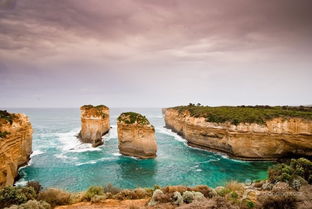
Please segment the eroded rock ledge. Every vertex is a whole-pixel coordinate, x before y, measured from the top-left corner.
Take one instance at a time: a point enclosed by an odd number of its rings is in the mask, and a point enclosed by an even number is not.
[[[187,140],[189,145],[213,151],[224,153],[232,157],[247,160],[275,160],[279,158],[295,155],[304,156],[312,156],[312,121],[308,113],[308,117],[301,117],[302,114],[293,112],[297,117],[290,116],[286,117],[282,116],[264,120],[264,123],[254,123],[241,122],[234,124],[230,121],[220,122],[211,122],[207,121],[207,117],[200,116],[202,110],[192,113],[185,108],[180,108],[171,108],[163,109],[166,127],[171,129],[175,132],[182,136]],[[213,115],[210,116],[221,121],[222,117],[217,118]]]
[[[155,129],[145,117],[140,114],[132,112],[126,112],[128,113],[123,113],[118,117],[117,126],[118,135],[119,143],[119,149],[121,154],[141,158],[156,158],[157,146],[155,135]]]
[[[0,111],[0,188],[13,184],[14,180],[18,173],[18,168],[23,165],[27,164],[28,161],[32,152],[32,127],[27,116],[23,114],[17,114],[9,113],[5,111]]]
[[[109,114],[109,108],[103,105],[94,106],[90,105],[85,105],[80,108],[81,112],[81,130],[78,136],[82,142],[87,143],[91,143],[93,147],[95,147],[103,144],[102,137],[104,135],[109,132],[110,127]]]

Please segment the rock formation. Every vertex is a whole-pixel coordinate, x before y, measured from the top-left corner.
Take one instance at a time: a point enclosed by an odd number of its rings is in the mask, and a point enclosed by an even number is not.
[[[91,143],[93,147],[95,147],[103,144],[102,137],[104,134],[108,133],[110,128],[109,115],[109,108],[103,105],[94,106],[90,105],[85,105],[80,108],[81,112],[81,130],[78,136],[82,142],[87,143]]]
[[[232,157],[247,160],[274,160],[283,157],[288,157],[293,155],[306,156],[312,156],[312,120],[299,117],[278,117],[266,120],[264,124],[254,123],[241,123],[235,124],[228,122],[208,122],[205,117],[199,117],[191,116],[190,111],[179,111],[174,108],[168,108],[163,110],[166,126],[186,139],[189,145],[213,151],[225,153]]]
[[[29,121],[27,116],[23,114],[15,114],[9,113],[5,111],[0,111],[0,188],[5,186],[12,185],[16,176],[17,176],[19,167],[25,165],[28,161],[32,152],[32,127]]]
[[[145,117],[140,114],[131,112],[126,112],[128,113],[123,113],[118,117],[117,126],[120,153],[125,155],[132,156],[140,158],[156,158],[157,146],[155,135],[155,129]]]

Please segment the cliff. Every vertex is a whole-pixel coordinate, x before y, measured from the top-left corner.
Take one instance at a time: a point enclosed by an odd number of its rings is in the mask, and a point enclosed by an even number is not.
[[[79,137],[82,142],[87,143],[91,143],[93,147],[99,146],[99,145],[103,144],[102,137],[104,134],[108,133],[110,128],[109,113],[109,108],[103,105],[95,106],[89,105],[85,105],[80,108],[81,112],[81,130],[79,134]]]
[[[188,108],[169,108],[163,110],[166,126],[186,139],[189,145],[202,148],[213,151],[225,153],[232,157],[247,160],[273,160],[283,157],[288,157],[293,155],[308,156],[312,156],[312,121],[310,117],[311,112],[298,113],[296,112],[285,112],[278,110],[279,112],[271,110],[259,110],[266,116],[262,118],[260,112],[253,113],[252,110],[243,111],[243,116],[238,117],[235,109],[231,109],[231,113],[236,120],[225,119],[220,112],[220,110],[208,109],[200,108],[200,111],[193,106],[189,111]],[[247,118],[250,121],[254,120],[254,122],[240,122]],[[223,122],[210,122],[213,120],[220,120]],[[270,112],[274,116],[270,117]],[[251,119],[248,114],[252,115]],[[215,112],[219,113],[216,116]]]
[[[119,141],[119,149],[121,154],[141,158],[156,158],[157,146],[155,135],[155,129],[146,118],[138,113],[129,112],[127,113],[123,113],[119,116],[117,124],[118,137]]]
[[[26,164],[28,162],[30,155],[32,151],[32,127],[29,121],[27,116],[23,114],[12,114],[5,111],[0,111],[0,188],[5,186],[12,185],[16,176],[17,176],[19,167]]]

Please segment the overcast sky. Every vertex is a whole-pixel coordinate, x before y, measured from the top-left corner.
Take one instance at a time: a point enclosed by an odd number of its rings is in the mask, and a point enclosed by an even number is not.
[[[77,107],[84,104],[103,104],[113,107],[164,107],[199,102],[206,105],[231,105],[252,104],[287,105],[312,104],[312,0],[156,0],[0,0],[0,107]]]

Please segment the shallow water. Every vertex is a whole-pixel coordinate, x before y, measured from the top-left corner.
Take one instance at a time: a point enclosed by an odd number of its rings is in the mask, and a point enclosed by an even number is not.
[[[54,187],[74,191],[84,190],[92,185],[105,185],[109,183],[122,188],[151,187],[156,184],[161,186],[170,185],[193,185],[204,184],[214,187],[221,185],[230,180],[237,180],[242,182],[265,178],[267,168],[272,164],[267,162],[248,162],[229,159],[220,155],[187,146],[185,140],[176,134],[165,128],[161,110],[157,108],[111,109],[111,129],[108,135],[104,137],[105,145],[93,149],[89,144],[81,144],[74,136],[79,132],[80,122],[80,110],[76,109],[7,109],[11,112],[22,112],[28,115],[34,128],[33,141],[33,152],[29,165],[20,169],[21,178],[16,184],[21,184],[33,180],[38,181],[45,187]],[[156,129],[156,135],[158,146],[157,159],[141,160],[120,155],[118,151],[116,120],[120,113],[129,110],[144,113]]]

